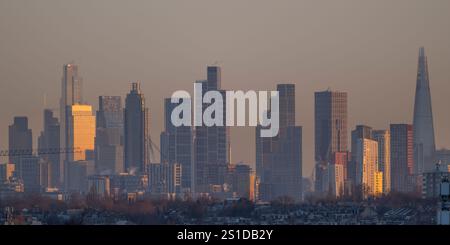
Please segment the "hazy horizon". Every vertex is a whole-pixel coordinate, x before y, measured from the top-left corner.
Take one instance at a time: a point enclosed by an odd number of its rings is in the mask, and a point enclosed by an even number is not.
[[[0,149],[8,149],[8,127],[16,116],[28,116],[33,133],[33,144],[37,146],[37,137],[42,129],[44,97],[48,108],[58,108],[63,64],[74,61],[79,67],[79,73],[83,78],[83,95],[86,102],[97,108],[99,95],[121,95],[123,100],[130,87],[130,82],[139,80],[150,112],[150,132],[153,140],[159,144],[159,135],[163,128],[163,100],[177,90],[193,91],[193,81],[206,78],[206,66],[218,62],[222,68],[222,88],[237,90],[275,90],[277,83],[296,83],[296,124],[303,126],[303,175],[308,178],[312,173],[314,149],[314,92],[328,89],[348,92],[349,131],[357,124],[365,124],[377,129],[387,129],[390,123],[412,123],[418,52],[420,46],[424,46],[428,59],[435,131],[437,148],[450,147],[450,114],[447,107],[450,103],[450,33],[449,0],[423,1],[419,0],[377,1],[344,0],[340,1],[266,1],[259,0],[221,1],[202,0],[198,1],[56,1],[0,1],[0,120]],[[231,129],[232,164],[241,161],[255,165],[254,127]]]

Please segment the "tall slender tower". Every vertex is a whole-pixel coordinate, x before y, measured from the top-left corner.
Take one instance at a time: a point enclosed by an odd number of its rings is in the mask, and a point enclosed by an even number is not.
[[[68,139],[69,129],[67,125],[69,117],[69,111],[72,105],[82,103],[82,79],[78,75],[78,65],[70,63],[63,66],[63,73],[61,85],[60,112],[60,147],[64,148],[68,147]],[[64,165],[65,167],[64,161],[66,161],[68,157],[67,154],[60,154],[60,160],[62,164],[62,168],[60,170],[60,183],[63,183],[65,174]]]
[[[161,163],[166,163],[172,165],[177,163],[180,164],[182,173],[181,176],[181,187],[185,190],[192,190],[192,170],[193,172],[192,164],[193,140],[192,127],[188,126],[182,126],[176,127],[172,124],[171,117],[172,110],[179,104],[171,103],[171,98],[166,98],[164,101],[164,108],[165,114],[164,118],[165,124],[164,130],[160,136],[161,156],[160,154]]]
[[[98,174],[119,173],[123,172],[123,132],[124,126],[122,101],[120,96],[99,96],[99,109],[96,115],[96,129],[95,150],[96,170]]]
[[[259,125],[256,128],[255,140],[256,152],[256,174],[260,182],[258,191],[259,193],[258,199],[266,201],[274,200],[279,197],[287,196],[296,201],[302,201],[302,127],[295,125],[295,84],[277,84],[277,90],[279,93],[279,114],[280,126],[278,135],[274,137],[261,137],[260,133],[263,126]]]
[[[424,172],[432,171],[434,168],[434,164],[435,142],[433,120],[431,98],[428,68],[427,59],[423,46],[419,50],[418,66],[416,86],[414,110],[413,127],[414,157],[414,174],[421,174]]]
[[[230,160],[230,137],[229,128],[225,126],[195,126],[194,143],[194,161],[195,165],[194,176],[195,191],[199,193],[206,192],[210,192],[212,186],[223,185],[225,182],[225,176]],[[195,81],[202,84],[202,96],[209,91],[218,91],[225,98],[225,91],[221,89],[221,67],[217,66],[207,66],[207,80]],[[226,103],[224,99],[223,104],[223,118],[225,118],[226,110]],[[201,108],[203,112],[209,105],[203,104]]]
[[[315,104],[314,110],[315,114],[314,134],[315,138],[315,189],[318,194],[327,194],[330,186],[330,181],[328,177],[328,164],[334,164],[333,157],[338,152],[342,153],[348,151],[347,134],[347,92],[327,91],[314,92]],[[345,169],[348,171],[346,165]]]
[[[390,151],[391,157],[391,190],[399,192],[409,192],[413,191],[414,178],[413,177],[413,168],[414,164],[413,157],[413,126],[409,124],[391,124],[390,127],[391,140],[390,143],[391,147]]]
[[[43,130],[40,135],[38,139],[38,150],[51,149],[55,149],[60,148],[60,125],[58,119],[53,115],[53,111],[49,109],[45,109],[44,112]],[[63,187],[60,182],[61,176],[60,170],[61,168],[60,159],[59,155],[55,154],[46,155],[46,154],[39,155],[44,159],[49,162],[50,166],[49,177],[50,181],[48,184],[49,187]]]
[[[146,167],[148,163],[148,146],[149,142],[148,137],[148,110],[145,106],[145,99],[140,89],[140,83],[132,83],[131,90],[126,97],[124,119],[124,163],[125,171],[132,172],[137,171],[138,173],[142,173],[146,172]]]

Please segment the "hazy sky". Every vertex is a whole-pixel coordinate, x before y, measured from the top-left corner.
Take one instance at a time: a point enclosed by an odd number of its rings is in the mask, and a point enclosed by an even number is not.
[[[97,107],[99,95],[125,95],[129,89],[129,81],[140,80],[151,115],[151,133],[154,141],[159,141],[163,120],[163,97],[169,97],[173,91],[180,89],[192,91],[194,81],[206,77],[206,65],[219,61],[222,67],[222,85],[224,89],[274,90],[277,82],[292,82],[296,84],[296,123],[303,126],[304,177],[312,174],[314,144],[313,133],[313,92],[327,89],[347,91],[349,95],[349,126],[351,130],[356,124],[366,124],[376,128],[387,128],[390,123],[412,123],[412,118],[417,62],[418,48],[425,45],[429,63],[432,98],[437,147],[450,147],[450,0],[413,0],[365,1],[329,0],[294,1],[232,0],[222,1],[208,0],[114,1],[110,0],[74,1],[36,1],[0,0],[0,149],[7,149],[7,127],[17,115],[29,116],[35,143],[42,126],[42,112],[46,95],[47,107],[58,108],[63,63],[74,61],[79,64],[79,70],[84,82],[84,99]],[[254,164],[254,128],[232,129],[232,162],[242,161]]]

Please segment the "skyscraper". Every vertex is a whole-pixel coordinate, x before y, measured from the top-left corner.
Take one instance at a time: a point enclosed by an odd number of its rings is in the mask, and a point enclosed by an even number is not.
[[[327,193],[331,193],[331,195],[335,197],[339,197],[344,194],[344,175],[345,177],[344,169],[344,165],[342,164],[330,163],[327,167],[329,184],[330,188]]]
[[[131,83],[131,90],[127,95],[125,103],[124,124],[124,163],[125,171],[143,173],[146,171],[146,165],[149,163],[148,158],[148,146],[149,142],[148,125],[148,110],[145,106],[145,99],[140,88],[140,83]]]
[[[60,110],[60,148],[67,148],[68,144],[67,137],[68,139],[69,129],[67,123],[69,115],[68,112],[71,106],[75,104],[82,104],[82,78],[78,74],[78,65],[70,63],[63,66],[63,75],[61,81],[61,87]],[[61,169],[60,173],[65,173],[64,167],[66,166],[64,162],[67,158],[67,154],[60,154],[60,162],[63,169]],[[64,180],[65,174],[60,174],[60,182],[62,183]]]
[[[277,89],[279,96],[280,126],[278,135],[274,137],[261,137],[260,132],[262,128],[260,124],[256,128],[256,171],[257,177],[260,181],[259,186],[259,199],[267,201],[270,201],[280,197],[287,196],[296,201],[302,200],[302,127],[295,125],[295,84],[278,84]]]
[[[165,116],[164,118],[165,122],[165,130],[161,134],[160,138],[161,154],[161,163],[173,164],[177,163],[181,165],[182,172],[181,177],[182,179],[181,184],[181,188],[185,189],[192,189],[191,182],[193,174],[192,161],[193,146],[192,129],[190,126],[182,126],[176,127],[172,124],[171,117],[172,110],[178,105],[175,103],[171,103],[171,98],[167,98],[164,100],[165,108],[164,106]]]
[[[415,165],[414,170],[415,174],[421,174],[424,172],[428,172],[433,170],[435,165],[434,159],[435,149],[435,143],[432,108],[427,58],[423,46],[419,50],[418,66],[416,86],[414,109],[413,125],[414,139],[414,163]]]
[[[352,184],[352,189],[362,187],[357,184],[361,182],[357,179],[357,169],[361,166],[358,166],[358,162],[356,160],[356,154],[358,139],[372,139],[372,128],[368,126],[364,125],[357,125],[355,129],[351,131],[351,157],[349,162],[347,172],[348,170],[348,177]]]
[[[334,91],[323,91],[315,93],[315,160],[316,164],[315,168],[316,178],[315,186],[316,192],[323,194],[328,192],[329,185],[327,168],[329,164],[335,164],[331,162],[335,152],[345,152],[348,150],[347,141],[347,93]]]
[[[365,138],[358,138],[356,144],[356,150],[355,159],[357,168],[356,169],[356,185],[361,186],[364,197],[372,196],[376,196],[382,194],[382,172],[378,170],[378,145],[377,141]]]
[[[9,152],[13,152],[17,150],[26,150],[31,152],[32,148],[32,131],[28,127],[28,117],[14,117],[14,121],[12,125],[9,126]],[[11,155],[9,158],[9,162],[14,164],[18,164],[19,160],[20,160],[21,156],[17,156]]]
[[[230,158],[230,139],[229,128],[225,126],[196,126],[195,128],[194,149],[194,157],[195,169],[194,174],[195,188],[195,192],[200,193],[205,192],[209,192],[212,185],[224,185],[225,177]],[[224,98],[225,91],[221,90],[221,68],[218,66],[207,66],[207,80],[195,82],[202,84],[202,96],[208,91],[219,91]],[[224,125],[225,125],[226,103],[224,99],[223,104],[223,113]],[[204,111],[208,106],[207,104],[203,104],[202,111]]]
[[[86,151],[94,151],[95,133],[95,116],[93,116],[92,107],[89,105],[76,104],[69,107],[68,114],[69,115],[67,123],[68,130],[67,141],[67,146],[76,150],[76,152],[67,154],[67,158],[66,160],[70,162],[75,161],[79,161],[86,160]]]
[[[389,193],[391,185],[391,165],[390,157],[391,159],[390,151],[390,134],[389,130],[374,130],[372,133],[373,139],[378,142],[378,170],[383,173],[383,193]]]
[[[123,154],[123,125],[124,127],[123,118],[123,108],[120,96],[99,96],[99,109],[96,115],[96,126],[95,153],[96,171],[100,174],[111,174],[123,172],[124,168],[123,163],[124,159]]]
[[[44,113],[44,123],[43,130],[40,135],[38,141],[38,150],[51,149],[56,149],[60,148],[60,126],[59,122],[57,118],[53,116],[53,111],[45,108]],[[40,156],[47,161],[49,165],[49,187],[62,187],[61,178],[60,176],[64,174],[61,172],[62,168],[60,162],[60,158],[58,154],[54,154],[46,155],[45,154]]]
[[[404,192],[409,192],[413,190],[412,186],[414,184],[412,180],[413,168],[414,160],[413,155],[413,126],[408,124],[390,124],[391,144],[391,190],[395,191]]]
[[[47,182],[41,177],[46,177],[45,173],[42,173],[44,169],[41,169],[45,163],[39,157],[33,156],[25,156],[20,158],[15,170],[18,177],[23,182],[24,188],[24,192],[29,193],[38,193],[45,187],[44,183]]]

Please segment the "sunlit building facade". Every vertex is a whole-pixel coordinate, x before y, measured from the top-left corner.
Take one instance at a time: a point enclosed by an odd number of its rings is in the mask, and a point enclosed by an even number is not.
[[[380,195],[382,192],[382,181],[381,184],[381,188],[379,187],[380,183],[378,183],[380,178],[378,168],[378,145],[377,141],[369,139],[361,138],[357,140],[356,149],[356,176],[357,184],[362,187],[362,192],[364,197]]]
[[[390,157],[391,159],[390,150],[390,132],[387,130],[374,130],[372,133],[373,139],[378,142],[378,170],[383,173],[383,193],[389,193],[390,191],[391,182],[390,178],[391,174]]]
[[[96,123],[95,118],[92,113],[92,106],[86,105],[77,104],[73,105],[69,108],[69,117],[68,126],[69,130],[68,139],[68,148],[74,148],[76,152],[68,154],[68,161],[77,161],[86,160],[86,151],[88,150],[93,151],[94,149],[96,132],[95,127]]]

